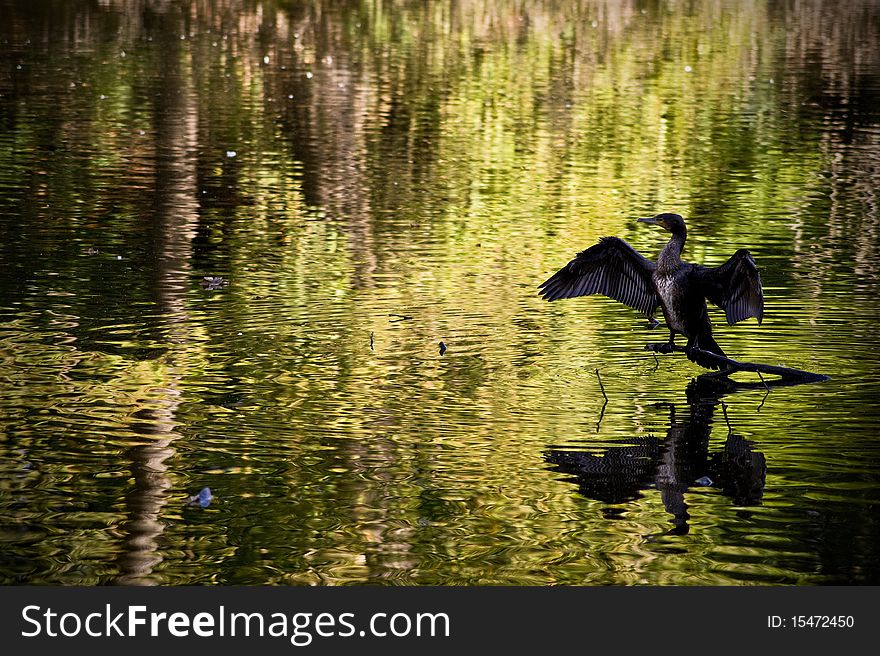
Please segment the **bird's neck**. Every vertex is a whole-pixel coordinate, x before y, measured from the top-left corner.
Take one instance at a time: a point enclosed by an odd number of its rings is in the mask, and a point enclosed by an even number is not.
[[[658,259],[657,267],[659,273],[673,272],[678,269],[681,264],[681,256],[686,240],[686,233],[684,234],[674,234],[670,240],[662,250]]]

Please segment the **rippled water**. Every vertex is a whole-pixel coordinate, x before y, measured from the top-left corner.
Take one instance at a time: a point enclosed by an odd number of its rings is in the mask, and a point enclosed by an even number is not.
[[[811,584],[880,582],[880,442],[877,429],[880,362],[875,342],[880,309],[880,5],[875,2],[455,2],[5,2],[0,27],[0,583],[135,584]],[[674,210],[689,218],[688,259],[718,265],[739,248],[750,248],[762,272],[766,320],[729,327],[715,310],[716,339],[732,357],[826,373],[826,383],[767,389],[755,378],[722,393],[691,381],[703,371],[678,355],[655,358],[642,347],[665,337],[630,309],[600,296],[547,304],[535,286],[602,235],[618,235],[653,258],[664,238],[634,218]],[[214,496],[207,508],[186,501],[206,486]]]

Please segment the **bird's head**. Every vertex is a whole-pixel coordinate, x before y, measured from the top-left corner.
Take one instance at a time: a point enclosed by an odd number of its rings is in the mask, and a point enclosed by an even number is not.
[[[639,218],[637,222],[641,222],[661,227],[661,228],[674,234],[686,235],[686,229],[684,220],[680,215],[672,213],[662,213],[649,218]]]

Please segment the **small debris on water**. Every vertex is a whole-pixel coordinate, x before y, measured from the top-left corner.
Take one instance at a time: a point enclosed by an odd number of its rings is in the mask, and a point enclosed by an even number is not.
[[[226,151],[226,157],[229,158],[233,158],[237,156],[237,152],[233,150],[230,150]]]
[[[441,356],[444,355],[447,350],[447,346],[443,341],[439,341],[439,353]]]
[[[197,505],[203,508],[208,507],[213,499],[214,498],[209,487],[204,487],[198,494],[194,495],[188,496],[187,501],[187,505]]]
[[[230,283],[220,276],[204,276],[202,279],[200,284],[207,290],[217,290],[227,286]]]

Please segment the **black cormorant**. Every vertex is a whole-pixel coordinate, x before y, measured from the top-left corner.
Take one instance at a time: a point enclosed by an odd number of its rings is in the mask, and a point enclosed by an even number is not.
[[[717,363],[689,350],[693,347],[723,356],[724,352],[714,340],[706,303],[707,299],[724,310],[730,325],[754,316],[761,323],[763,316],[763,292],[759,273],[751,255],[746,249],[740,249],[725,263],[715,268],[683,262],[681,256],[687,236],[685,222],[679,214],[663,213],[650,218],[639,218],[639,222],[657,225],[673,234],[654,264],[618,237],[605,237],[597,244],[580,253],[564,267],[539,286],[542,297],[549,301],[593,294],[601,294],[622,302],[651,318],[657,307],[661,306],[670,334],[669,342],[657,349],[667,353],[673,349],[676,332],[688,338],[688,357],[699,365],[709,368],[717,368]]]

